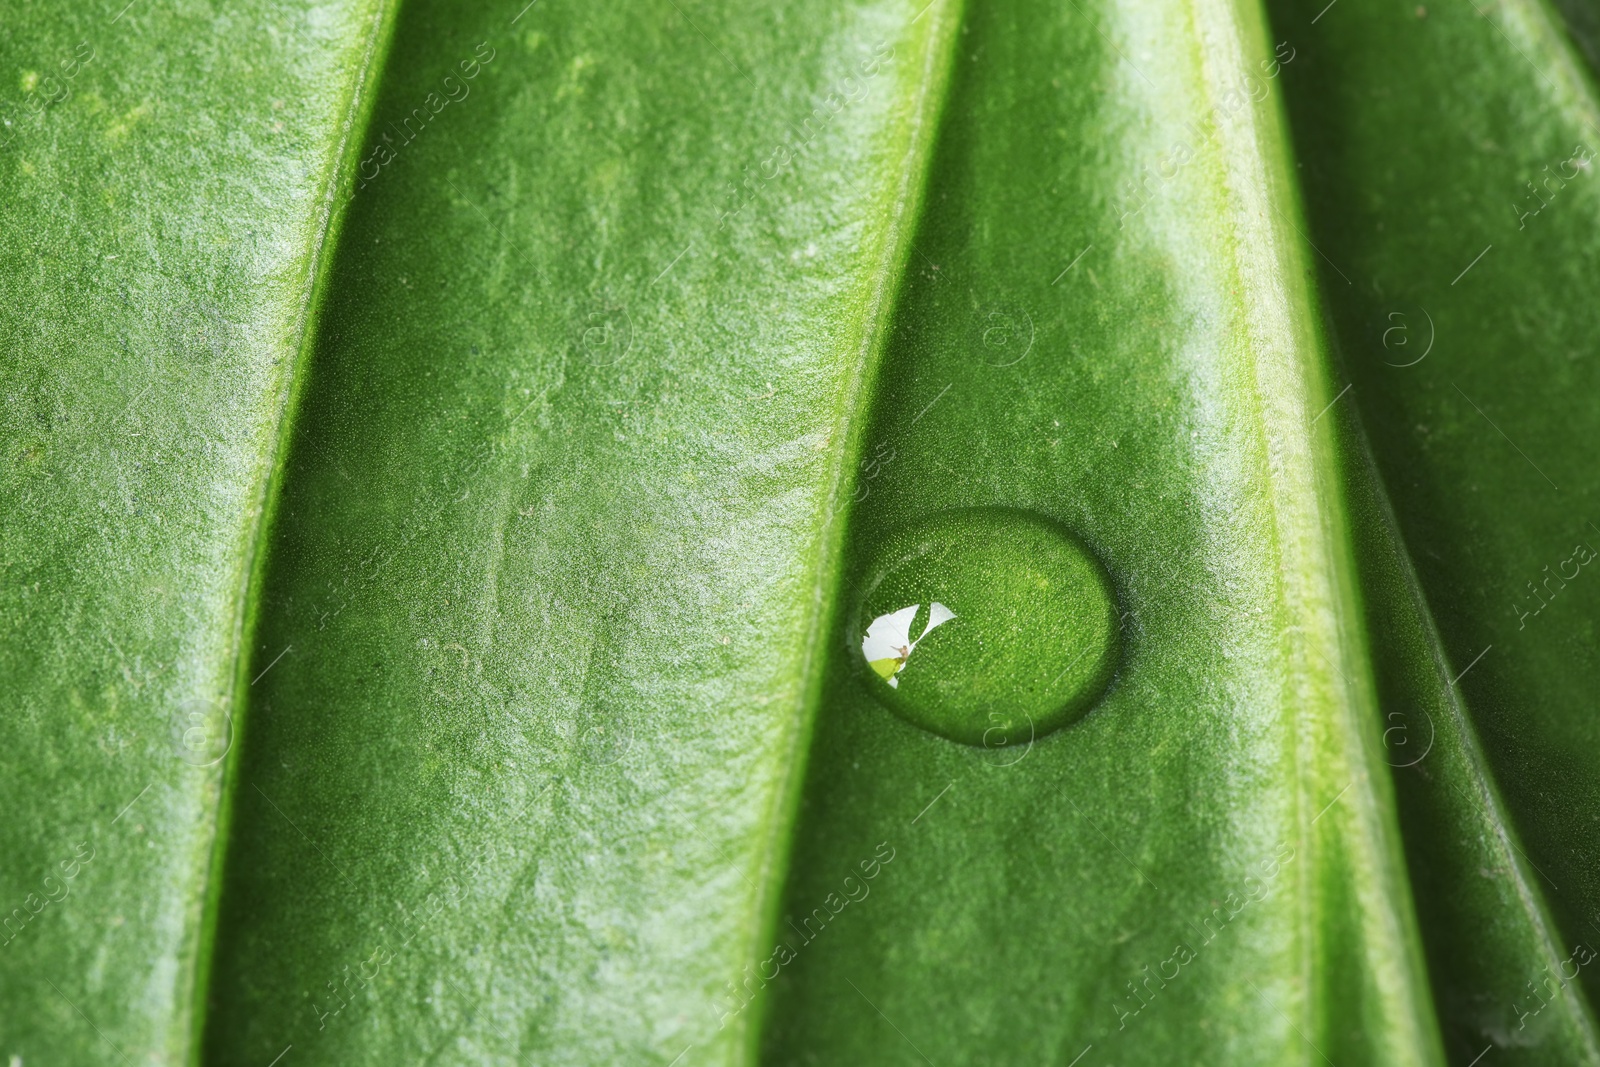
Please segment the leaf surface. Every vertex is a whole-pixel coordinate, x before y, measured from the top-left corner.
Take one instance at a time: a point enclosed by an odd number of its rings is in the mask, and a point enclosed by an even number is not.
[[[1531,0],[1440,10],[1348,0],[1318,12],[1235,0],[734,3],[672,0],[658,8],[380,1],[212,10],[136,4],[117,12],[23,12],[4,29],[19,81],[0,130],[6,398],[1,665],[9,819],[0,1051],[22,1062],[407,1063],[1460,1063],[1597,1063],[1592,968],[1564,976],[1599,917],[1593,858],[1593,614],[1570,562],[1595,478],[1574,444],[1591,425],[1595,193],[1581,147],[1596,138],[1594,81],[1551,11]],[[934,518],[957,530],[974,507],[1064,536],[1105,572],[1117,625],[1110,687],[1060,730],[1026,729],[1008,704],[976,745],[954,742],[900,718],[926,675],[1007,587],[1000,569],[866,624],[876,557]],[[985,651],[1030,679],[1052,652]]]
[[[350,2],[321,6],[242,3],[217,12],[198,4],[7,6],[0,159],[0,319],[4,465],[0,480],[0,670],[6,702],[0,725],[7,818],[0,821],[3,1017],[0,1048],[17,1063],[180,1062],[193,1042],[195,992],[208,954],[203,921],[219,815],[219,792],[251,603],[246,591],[264,526],[262,514],[301,343],[312,331],[316,277],[337,229],[336,181],[359,134],[386,28],[378,3]]]
[[[1350,279],[1325,278],[1347,380],[1388,499],[1372,502],[1362,549],[1377,645],[1408,850],[1413,859],[1437,1000],[1454,1057],[1465,1063],[1489,1048],[1503,1062],[1600,1063],[1592,1004],[1598,973],[1582,961],[1600,935],[1593,828],[1600,817],[1600,785],[1586,756],[1599,740],[1591,707],[1596,671],[1594,601],[1584,591],[1597,477],[1583,445],[1596,431],[1594,338],[1600,317],[1591,293],[1600,205],[1589,159],[1600,135],[1594,80],[1548,7],[1532,2],[1423,8],[1358,1],[1316,23],[1317,46],[1285,79],[1308,202],[1328,264]],[[1287,34],[1303,33],[1304,15],[1280,4],[1273,12]],[[1475,71],[1473,92],[1457,93],[1451,80],[1467,66]],[[1435,735],[1435,753],[1416,762],[1416,751]]]
[[[395,141],[394,156],[355,198],[296,432],[262,609],[260,656],[286,655],[255,687],[233,791],[238,807],[224,893],[208,1054],[219,1062],[267,1061],[288,1044],[315,1062],[671,1062],[692,1046],[701,1062],[737,1062],[752,1037],[718,1026],[713,997],[763,935],[783,856],[840,530],[831,520],[882,329],[898,285],[938,105],[949,18],[888,4],[764,11],[726,3],[638,13],[549,5],[523,16],[456,3],[415,3],[406,10],[374,122]],[[475,53],[482,67],[466,95],[413,132],[405,118]]]
[[[1014,1062],[1417,1063],[1441,1060],[1380,748],[1331,424],[1320,416],[1333,397],[1272,83],[1276,47],[1247,5],[1010,5],[969,10],[913,271],[890,349],[873,435],[897,456],[852,518],[856,558],[893,528],[940,508],[1003,504],[1051,516],[1077,532],[1103,557],[1118,587],[1124,622],[1122,662],[1110,693],[1083,720],[1030,745],[961,749],[902,725],[867,698],[848,663],[850,633],[836,640],[782,940],[798,957],[779,977],[768,1053],[775,1062],[973,1063]],[[829,895],[880,840],[897,854],[863,899],[818,931]],[[997,314],[1014,319],[1021,342],[1008,350],[986,332]]]

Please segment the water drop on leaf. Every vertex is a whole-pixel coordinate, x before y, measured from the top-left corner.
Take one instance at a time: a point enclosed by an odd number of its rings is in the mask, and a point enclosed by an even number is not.
[[[865,572],[851,639],[864,682],[877,699],[906,721],[953,741],[980,746],[1017,743],[1044,736],[1082,715],[1102,695],[1115,669],[1119,648],[1115,594],[1105,569],[1089,549],[1057,523],[1036,514],[1004,507],[947,511],[892,535],[877,549]]]

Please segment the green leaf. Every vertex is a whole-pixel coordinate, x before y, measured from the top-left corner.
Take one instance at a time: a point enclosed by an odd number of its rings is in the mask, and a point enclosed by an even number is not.
[[[1089,11],[1039,4],[970,9],[918,247],[922,256],[899,313],[873,433],[901,457],[852,518],[856,545],[867,546],[909,517],[957,506],[1001,504],[1047,514],[1081,534],[1114,575],[1123,612],[1124,658],[1111,692],[1081,723],[1028,744],[988,751],[950,746],[884,716],[839,663],[826,691],[788,911],[799,959],[781,981],[768,1047],[773,1060],[825,1063],[1071,1062],[1188,1062],[1434,1062],[1438,1048],[1367,675],[1330,423],[1317,417],[1334,396],[1316,320],[1271,84],[1273,43],[1249,8],[1213,3]],[[869,897],[817,932],[828,895],[878,840],[897,850]],[[1015,316],[1023,350],[983,344],[995,314]],[[948,385],[934,420],[922,408]]]
[[[0,541],[5,822],[0,823],[0,1052],[21,1063],[1338,1063],[1597,1063],[1593,967],[1572,964],[1600,932],[1592,691],[1596,621],[1578,557],[1596,477],[1578,446],[1597,426],[1588,279],[1600,210],[1580,148],[1598,138],[1593,76],[1538,0],[1448,11],[1351,0],[1318,11],[1227,0],[689,2],[650,7],[358,0],[214,10],[137,1],[123,10],[14,12],[0,76],[0,327],[7,342]]]
[[[11,5],[5,16],[0,154],[0,334],[3,338],[4,474],[0,478],[0,670],[6,702],[0,725],[6,812],[0,834],[3,875],[0,1044],[13,1063],[182,1062],[193,1043],[208,946],[203,915],[213,878],[225,760],[249,664],[242,645],[257,608],[248,586],[266,532],[262,511],[298,380],[299,351],[313,334],[319,280],[337,236],[336,181],[359,143],[386,33],[381,4],[175,6],[145,1],[129,7]]]
[[[1546,8],[1536,2],[1435,10],[1357,1],[1346,19],[1319,21],[1323,45],[1286,79],[1308,197],[1324,253],[1353,283],[1325,277],[1330,308],[1344,342],[1346,371],[1389,499],[1364,503],[1372,526],[1361,551],[1377,558],[1367,583],[1378,674],[1386,690],[1386,726],[1413,749],[1393,748],[1403,821],[1441,1018],[1454,1058],[1465,1063],[1489,1046],[1501,1063],[1600,1063],[1592,1001],[1600,972],[1581,963],[1600,935],[1600,876],[1594,862],[1594,825],[1600,817],[1600,780],[1585,757],[1600,739],[1589,705],[1599,669],[1594,600],[1585,598],[1581,545],[1597,544],[1592,503],[1600,484],[1582,446],[1600,427],[1592,353],[1600,316],[1585,266],[1595,261],[1600,203],[1588,158],[1600,142],[1593,72],[1579,62]],[[1450,122],[1437,121],[1442,95],[1414,88],[1443,85],[1465,66],[1476,70],[1474,93],[1450,103]],[[1418,762],[1415,748],[1437,734],[1433,753]],[[1302,18],[1282,11],[1288,34]]]
[[[818,3],[808,12],[668,10],[640,25],[636,13],[538,7],[512,27],[507,15],[412,7],[401,25],[375,122],[388,131],[482,41],[495,53],[465,101],[441,113],[354,202],[288,466],[258,643],[261,661],[292,648],[255,688],[234,785],[237,811],[221,914],[209,1054],[223,1062],[269,1059],[286,1045],[329,1063],[532,1058],[601,1063],[739,1054],[740,1029],[718,1031],[713,999],[764,938],[786,846],[790,781],[800,765],[839,527],[828,520],[853,453],[853,417],[901,271],[931,135],[951,17],[936,11],[911,26],[899,7],[849,11]],[[810,134],[770,184],[780,111]],[[847,81],[854,100],[833,110],[813,100]],[[724,187],[749,175],[755,191],[729,200]]]

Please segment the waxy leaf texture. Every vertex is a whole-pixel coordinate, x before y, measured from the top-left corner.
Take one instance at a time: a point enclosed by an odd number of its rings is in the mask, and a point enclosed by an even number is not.
[[[609,1064],[1600,1065],[1600,717],[1600,554],[1599,266],[1600,19],[1580,1],[860,0],[467,3],[462,0],[117,0],[106,7],[6,2],[0,27],[0,721],[0,1055],[13,1064]]]

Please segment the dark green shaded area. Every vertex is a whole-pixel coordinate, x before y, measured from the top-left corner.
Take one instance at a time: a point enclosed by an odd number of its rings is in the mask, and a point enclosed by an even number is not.
[[[1306,44],[1283,80],[1327,297],[1355,404],[1372,448],[1357,477],[1382,479],[1362,505],[1363,576],[1390,739],[1439,737],[1428,759],[1395,772],[1433,978],[1453,1060],[1464,1064],[1487,1048],[1508,1063],[1600,1062],[1591,1005],[1600,969],[1571,962],[1600,943],[1600,874],[1595,845],[1600,819],[1600,777],[1588,755],[1600,748],[1592,697],[1599,674],[1600,585],[1586,591],[1599,481],[1586,445],[1600,430],[1600,307],[1593,299],[1594,265],[1600,257],[1600,188],[1588,158],[1598,146],[1594,83],[1543,5],[1426,6],[1356,0],[1310,26],[1305,11],[1273,4],[1277,32]],[[1463,69],[1474,70],[1471,93],[1456,90]],[[1391,747],[1394,764],[1413,758]]]

